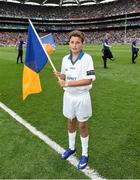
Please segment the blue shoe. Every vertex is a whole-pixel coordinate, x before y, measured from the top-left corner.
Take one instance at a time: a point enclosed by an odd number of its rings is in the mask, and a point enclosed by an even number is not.
[[[88,161],[88,157],[84,156],[81,156],[81,158],[78,165],[78,169],[84,169],[87,165]]]
[[[61,159],[61,160],[65,160],[70,156],[75,153],[76,150],[71,150],[70,148],[68,149],[63,153],[65,154],[62,154]]]

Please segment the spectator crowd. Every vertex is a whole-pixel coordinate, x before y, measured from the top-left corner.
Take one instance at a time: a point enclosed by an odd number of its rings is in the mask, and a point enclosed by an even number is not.
[[[89,18],[98,19],[99,17],[103,17],[110,16],[140,12],[140,5],[139,0],[119,0],[114,2],[108,3],[97,4],[88,6],[58,7],[52,7],[32,5],[21,4],[0,1],[0,17],[7,17],[11,16],[14,18],[19,17],[34,18],[53,19],[55,23],[55,19],[60,19],[65,21],[65,19],[85,19]],[[105,25],[108,32],[112,35],[111,41],[117,43],[122,43],[126,40],[124,38],[132,38],[135,33],[138,39],[140,37],[139,28],[135,29],[131,28],[126,30],[126,35],[125,32],[125,28],[110,30],[106,27],[111,26],[125,26],[125,22],[123,21],[113,23],[112,22],[92,24],[86,25],[88,30],[84,29],[85,37],[85,43],[95,43],[100,44],[105,36],[106,30],[103,31],[102,29]],[[9,32],[8,29],[6,33],[4,30],[0,32],[0,45],[3,46],[12,45],[16,45],[17,39],[21,32]],[[55,39],[58,44],[63,44],[67,43],[68,39],[68,32],[63,32],[63,28],[70,31],[71,27],[74,29],[78,26],[74,25],[70,26],[71,20],[69,25],[65,24],[62,26],[61,33],[60,31],[53,33]],[[140,19],[131,19],[126,22],[129,24],[140,24]],[[11,24],[7,26],[4,21],[1,20],[0,26],[10,27],[15,26],[18,30],[18,24]],[[25,42],[27,34],[25,32],[21,34]],[[48,26],[48,28],[57,30],[54,22],[54,26]],[[45,27],[40,25],[40,29],[45,32]],[[24,23],[21,23],[21,27],[25,28]],[[82,25],[83,24],[79,25],[79,29],[82,29]],[[100,29],[96,30],[97,24]]]
[[[111,42],[114,43],[124,43],[125,39],[125,31],[123,30],[112,30],[108,31],[104,31],[84,32],[85,36],[85,43],[94,44],[101,44],[105,36],[106,32],[110,33],[112,37],[111,38]],[[26,33],[10,32],[0,32],[0,45],[3,46],[16,46],[18,36],[21,35],[22,35],[24,43],[25,42],[26,42],[27,35]],[[68,40],[68,32],[60,32],[56,33],[57,32],[53,33],[54,38],[57,44],[67,44]],[[129,44],[129,42],[135,33],[136,37],[136,38],[140,38],[140,34],[139,29],[128,29],[126,32],[126,40],[127,40]],[[46,35],[46,33],[39,33],[39,35],[40,37]]]
[[[128,13],[140,12],[140,5],[139,0],[118,0],[118,1],[107,3],[98,4],[86,6],[80,6],[58,7],[53,7],[41,6],[33,5],[19,4],[7,2],[4,2],[0,1],[0,15],[3,16],[23,17],[35,18],[52,19],[62,19],[81,18],[95,18],[109,16],[118,15]]]

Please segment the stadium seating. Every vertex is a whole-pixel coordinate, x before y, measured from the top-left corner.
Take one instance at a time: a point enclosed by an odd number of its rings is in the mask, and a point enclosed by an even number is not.
[[[85,43],[102,43],[102,40],[106,32],[112,33],[112,41],[118,43],[123,43],[125,35],[125,28],[127,24],[127,32],[126,37],[131,37],[134,33],[139,37],[140,11],[140,7],[139,0],[132,1],[130,0],[125,0],[125,2],[120,0],[113,2],[109,3],[92,5],[88,6],[81,6],[80,8],[75,6],[71,7],[51,7],[31,5],[20,4],[0,1],[0,45],[14,45],[16,44],[18,33],[23,34],[24,40],[26,40],[26,36],[28,24],[28,18],[31,18],[35,27],[39,33],[44,34],[52,32],[53,33],[57,43],[62,44],[67,44],[67,40],[68,34],[71,30],[78,29],[84,31],[86,36]]]

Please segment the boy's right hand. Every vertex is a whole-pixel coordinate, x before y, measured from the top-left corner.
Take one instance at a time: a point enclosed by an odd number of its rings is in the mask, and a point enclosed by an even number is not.
[[[55,78],[60,78],[61,76],[61,72],[55,71],[53,71],[55,76],[57,77]]]
[[[55,73],[54,74],[59,81],[60,79],[65,80],[65,75],[60,72],[56,71],[52,71]]]

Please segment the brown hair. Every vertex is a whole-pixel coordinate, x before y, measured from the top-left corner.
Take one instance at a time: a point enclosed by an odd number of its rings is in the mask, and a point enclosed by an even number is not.
[[[69,33],[69,42],[72,36],[77,37],[79,37],[81,40],[83,44],[84,40],[84,37],[85,39],[84,34],[84,33],[80,31],[76,30],[75,30]]]
[[[109,33],[106,33],[106,37],[111,38],[113,36]]]

